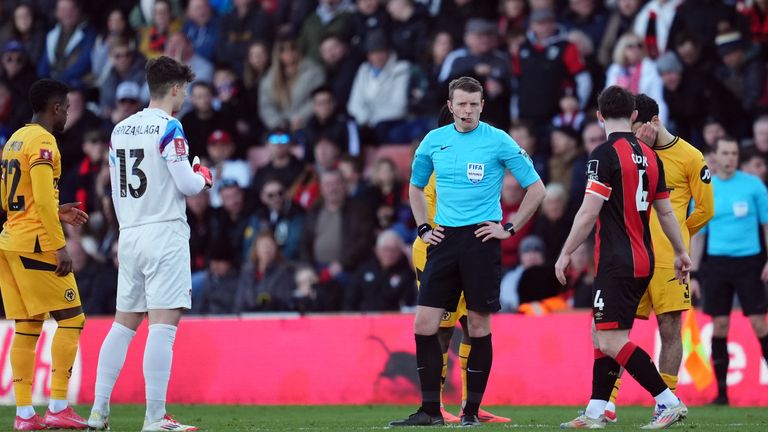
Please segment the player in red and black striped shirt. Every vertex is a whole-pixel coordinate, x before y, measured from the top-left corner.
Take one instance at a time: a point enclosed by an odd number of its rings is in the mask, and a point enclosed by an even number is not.
[[[649,225],[650,206],[656,211],[665,234],[674,247],[676,276],[681,284],[686,281],[691,264],[682,239],[679,225],[670,203],[661,162],[651,148],[636,139],[630,128],[637,115],[634,97],[628,90],[615,86],[605,88],[598,98],[598,118],[604,122],[608,140],[593,151],[587,166],[588,182],[583,202],[555,267],[558,279],[565,285],[565,272],[573,252],[586,238],[597,222],[595,257],[596,268],[593,292],[593,311],[597,343],[593,372],[592,395],[584,415],[560,426],[564,428],[601,428],[605,422],[603,413],[619,371],[622,366],[656,399],[655,415],[645,429],[664,428],[687,416],[687,408],[667,387],[647,353],[628,339],[639,302],[653,274],[654,258]]]

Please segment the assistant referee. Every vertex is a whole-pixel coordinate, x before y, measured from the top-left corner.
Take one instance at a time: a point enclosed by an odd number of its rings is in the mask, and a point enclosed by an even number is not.
[[[430,245],[427,251],[427,262],[422,276],[414,327],[415,332],[417,363],[422,393],[422,406],[407,419],[390,422],[390,426],[415,426],[444,424],[440,410],[440,387],[442,363],[442,353],[437,334],[442,316],[446,310],[453,311],[463,291],[467,303],[469,330],[472,348],[467,363],[467,400],[460,423],[466,426],[479,425],[478,410],[487,382],[492,362],[491,313],[500,310],[501,241],[510,237],[531,218],[544,198],[545,189],[528,156],[507,133],[478,120],[484,105],[482,85],[471,77],[461,77],[450,82],[447,105],[454,118],[453,123],[430,132],[420,144],[414,157],[409,191],[412,210],[417,223],[419,236]],[[527,192],[518,211],[511,222],[502,226],[499,222],[502,218],[500,195],[505,168],[509,169]],[[437,203],[436,228],[427,223],[427,208],[423,190],[434,170],[436,179]]]
[[[728,405],[727,386],[727,375],[729,364],[727,340],[734,295],[738,296],[743,313],[749,320],[760,344],[763,356],[768,363],[768,325],[765,320],[768,307],[765,285],[768,280],[768,266],[761,253],[761,246],[768,248],[768,244],[761,245],[759,233],[762,229],[764,241],[768,242],[768,191],[760,179],[738,170],[739,144],[734,138],[724,137],[715,142],[715,163],[718,171],[712,179],[715,213],[710,223],[691,240],[691,254],[696,271],[691,273],[691,295],[699,294],[698,274],[703,275],[704,312],[713,318],[713,332],[711,342],[711,353],[719,393],[712,403],[718,405]],[[704,238],[705,234],[708,259],[702,268],[698,266],[704,251]]]

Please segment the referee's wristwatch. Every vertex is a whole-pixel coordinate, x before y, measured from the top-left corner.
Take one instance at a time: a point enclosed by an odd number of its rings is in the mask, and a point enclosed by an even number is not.
[[[503,229],[511,234],[511,236],[514,236],[516,232],[514,226],[511,222],[508,222],[504,224]]]

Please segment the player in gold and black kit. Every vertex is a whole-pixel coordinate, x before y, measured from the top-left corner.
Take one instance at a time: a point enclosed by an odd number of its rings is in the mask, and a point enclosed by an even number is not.
[[[462,394],[462,407],[467,395],[466,376],[467,361],[471,347],[467,324],[467,307],[463,292],[454,312],[445,312],[442,318],[438,334],[443,352],[443,360],[442,381],[444,385],[447,376],[448,362],[448,352],[452,336],[457,323],[460,322],[463,334],[459,350],[459,356],[461,364]],[[421,283],[420,278],[427,261],[427,245],[418,235],[412,246],[412,259],[417,278],[417,284]],[[424,190],[427,207],[427,222],[433,227],[436,212],[437,200],[435,177],[434,172]],[[485,410],[479,409],[478,416],[481,422],[496,423],[510,422],[510,418],[494,415]],[[453,115],[447,107],[443,106],[438,119],[438,128],[454,122]],[[460,418],[446,411],[441,404],[441,409],[443,417],[447,423],[460,423]]]
[[[639,139],[649,144],[663,163],[666,185],[670,195],[670,201],[680,226],[686,249],[690,251],[690,239],[714,216],[714,201],[711,183],[711,174],[701,152],[681,138],[671,134],[659,120],[659,105],[647,95],[641,94],[636,97],[637,118],[633,126],[633,131]],[[662,378],[672,392],[676,391],[677,377],[682,357],[681,321],[682,311],[691,309],[691,297],[688,283],[681,286],[675,278],[674,259],[675,255],[672,246],[663,231],[655,212],[651,212],[650,227],[655,259],[653,276],[635,314],[639,319],[648,319],[652,309],[657,317],[661,340],[661,350],[659,360],[659,368]],[[617,379],[610,402],[606,408],[605,416],[608,421],[616,422],[615,401],[621,379]]]
[[[74,207],[74,203],[59,207],[58,181],[61,175],[61,156],[52,132],[62,132],[67,119],[69,89],[62,83],[50,79],[38,81],[31,87],[30,97],[34,115],[32,122],[15,132],[5,145],[0,162],[0,204],[8,216],[0,236],[0,287],[7,318],[15,320],[15,333],[10,354],[17,411],[14,426],[15,430],[67,429],[84,429],[88,424],[67,405],[67,389],[78,346],[78,342],[85,320],[70,258],[66,251],[61,221],[82,226],[88,216]],[[45,418],[36,414],[32,406],[32,388],[35,364],[35,348],[45,320],[49,315],[59,323],[52,342],[51,399]]]

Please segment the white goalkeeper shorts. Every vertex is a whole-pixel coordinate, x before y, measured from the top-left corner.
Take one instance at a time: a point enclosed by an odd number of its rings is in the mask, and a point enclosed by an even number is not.
[[[142,225],[121,230],[119,238],[118,251],[119,270],[116,309],[123,312],[146,312],[152,309],[164,309],[191,308],[191,280],[189,238],[189,227],[184,220]]]

